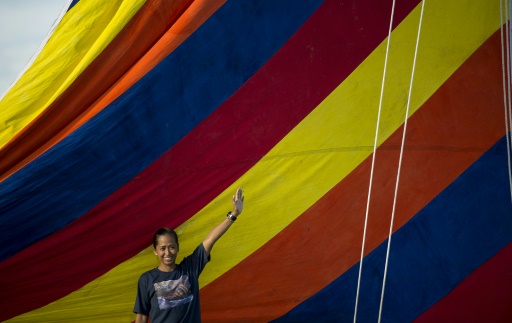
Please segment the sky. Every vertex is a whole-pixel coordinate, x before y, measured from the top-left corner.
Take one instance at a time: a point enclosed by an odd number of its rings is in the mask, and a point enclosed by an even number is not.
[[[27,64],[38,50],[40,45],[50,30],[53,24],[69,1],[67,0],[0,0],[0,98],[25,68]]]

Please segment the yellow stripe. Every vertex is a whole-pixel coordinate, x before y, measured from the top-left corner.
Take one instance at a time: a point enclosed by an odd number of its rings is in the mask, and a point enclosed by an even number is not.
[[[216,245],[212,253],[212,260],[201,276],[202,287],[210,283],[263,245],[320,198],[364,160],[372,151],[385,50],[384,42],[330,95],[256,165],[240,178],[241,179],[179,228],[181,256],[189,254],[223,218],[230,205],[230,198],[238,185],[246,191],[246,209],[235,224]],[[411,111],[416,111],[449,77],[499,26],[498,6],[485,0],[473,0],[457,1],[431,0],[427,2],[412,99]],[[141,273],[158,265],[150,247],[81,289],[54,303],[19,317],[15,321],[29,321],[35,318],[41,321],[64,320],[76,322],[93,320],[100,318],[106,321],[128,322],[134,319],[132,312],[135,297],[137,280]],[[401,125],[404,117],[420,8],[416,8],[393,33],[380,136],[380,144]],[[327,218],[336,214],[318,214]]]
[[[34,63],[0,102],[0,147],[3,146],[36,117],[67,88],[113,39],[145,2],[145,0],[107,0],[95,1],[81,0],[64,17]]]

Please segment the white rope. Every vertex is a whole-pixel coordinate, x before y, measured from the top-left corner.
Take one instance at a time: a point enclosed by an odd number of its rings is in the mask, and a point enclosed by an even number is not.
[[[502,66],[502,79],[503,87],[504,109],[504,114],[506,131],[507,151],[507,156],[509,181],[511,196],[511,202],[512,200],[512,177],[511,154],[511,134],[509,130],[512,128],[512,124],[509,128],[509,118],[512,122],[512,113],[510,99],[510,57],[508,24],[508,8],[507,1],[505,0],[505,4],[506,8],[505,12],[506,18],[503,24],[503,1],[500,0],[500,28],[501,44]],[[503,29],[505,24],[506,32],[504,33]],[[507,49],[505,52],[505,46]]]
[[[383,303],[385,291],[387,272],[389,261],[389,257],[393,228],[396,206],[399,183],[402,163],[408,120],[411,98],[413,84],[420,37],[423,18],[425,4],[426,0],[422,0],[422,5],[419,23],[416,43],[413,63],[410,82],[407,105],[406,111],[401,145],[398,169],[395,188],[393,205],[391,218],[388,239],[385,264],[384,271],[383,281],[380,304],[378,320],[379,323],[381,322]]]
[[[368,191],[364,226],[360,259],[359,265],[359,269],[355,305],[353,322],[356,323],[361,280],[362,274],[362,270],[366,238],[370,204],[372,187],[376,156],[378,141],[378,134],[380,125],[380,121],[383,99],[384,90],[389,52],[392,30],[395,6],[395,0],[393,0],[388,34],[382,81],[379,103],[377,120],[374,141],[372,161]]]
[[[511,202],[512,200],[512,179],[511,158],[512,136],[512,119],[511,82],[511,73],[512,65],[511,67],[510,38],[511,40],[510,30],[511,26],[510,21],[510,16],[509,14],[511,9],[509,2],[505,0],[505,4],[507,8],[506,13],[506,21],[508,24],[508,28],[506,28],[507,35],[506,39],[507,45],[507,67],[508,85],[507,89],[508,97],[508,127],[506,127],[507,131],[506,135],[508,144],[507,145],[507,152],[509,175],[509,180],[511,192]]]
[[[58,17],[54,21],[48,32],[36,51],[32,56],[23,69],[17,76],[7,89],[0,95],[0,102],[19,80],[28,69],[33,63],[36,58],[40,53],[50,38],[53,34],[57,26],[61,21],[64,16],[68,10],[72,0],[68,0],[66,4],[62,9]]]

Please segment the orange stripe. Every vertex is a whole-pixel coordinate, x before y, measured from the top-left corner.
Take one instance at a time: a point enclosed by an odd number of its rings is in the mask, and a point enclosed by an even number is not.
[[[218,9],[226,0],[195,1],[189,6],[190,0],[169,1],[149,0],[116,38],[58,99],[0,150],[0,182],[36,158],[90,119],[123,93],[181,44],[184,40]],[[128,52],[127,44],[135,44]],[[150,49],[157,38],[161,39]],[[165,32],[170,24],[173,25]]]
[[[268,321],[282,315],[330,283],[359,261],[371,162],[369,158],[294,222],[263,247],[227,273],[201,290],[203,318],[209,321],[236,321],[241,317]],[[494,34],[409,120],[406,147],[403,162],[394,228],[398,229],[450,183],[492,145],[504,135],[502,110],[501,75],[499,34]],[[390,218],[402,131],[398,129],[378,150],[374,179],[365,253],[369,253],[387,238]]]

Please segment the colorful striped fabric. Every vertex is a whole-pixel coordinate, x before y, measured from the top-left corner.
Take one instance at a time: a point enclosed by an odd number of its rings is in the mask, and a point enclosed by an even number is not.
[[[211,261],[201,275],[201,307],[204,322],[348,322],[357,318],[357,322],[472,322],[509,322],[512,318],[512,214],[510,158],[504,107],[500,2],[484,0],[396,0],[389,46],[388,35],[393,1],[273,0],[77,0],[69,2],[66,12],[37,58],[0,102],[0,321],[19,322],[132,322],[137,278],[157,264],[151,245],[152,234],[163,225],[175,228],[180,237],[180,257],[190,253],[231,208],[231,196],[237,187],[243,187],[247,207],[239,219],[215,246]],[[388,240],[391,218],[393,235]],[[417,51],[418,28],[422,26]]]

